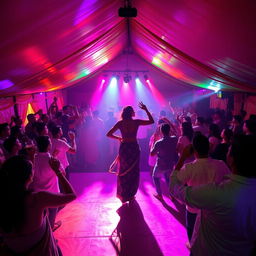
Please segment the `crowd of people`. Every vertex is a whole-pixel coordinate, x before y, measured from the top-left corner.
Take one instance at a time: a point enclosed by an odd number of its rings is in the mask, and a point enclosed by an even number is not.
[[[149,160],[152,167],[152,176],[156,189],[155,197],[163,202],[163,199],[160,180],[162,176],[169,187],[169,196],[171,200],[176,200],[186,205],[186,222],[188,241],[186,245],[193,255],[254,255],[256,246],[256,200],[254,196],[256,189],[256,175],[253,165],[256,154],[256,115],[251,115],[247,121],[240,116],[235,116],[228,122],[222,118],[219,112],[214,113],[213,117],[206,122],[203,117],[195,117],[194,124],[190,115],[177,116],[176,123],[166,117],[166,113],[162,111],[156,129],[149,142],[151,147]],[[119,163],[119,169],[117,173],[117,195],[124,205],[134,202],[139,185],[139,162],[140,150],[136,136],[139,126],[152,124],[154,120],[144,103],[140,103],[139,107],[147,112],[148,120],[134,119],[135,113],[131,106],[124,108],[121,121],[118,121],[108,132],[106,136],[121,141],[118,158],[114,161]],[[117,130],[121,131],[121,137],[114,134]]]
[[[100,158],[115,159],[110,169],[117,168],[117,195],[124,205],[134,202],[139,185],[141,151],[147,158],[156,192],[155,196],[159,201],[163,200],[161,178],[163,177],[169,189],[169,198],[186,204],[186,217],[188,240],[187,246],[191,251],[191,255],[252,255],[256,240],[256,200],[253,195],[256,191],[256,176],[253,163],[256,152],[256,116],[235,115],[228,121],[222,113],[217,111],[209,118],[202,117],[191,111],[179,112],[169,106],[167,110],[161,112],[156,118],[141,101],[139,105],[139,111],[144,111],[147,118],[135,119],[136,113],[132,106],[124,107],[121,112],[108,111],[106,121],[101,120],[99,110],[91,111],[89,107],[79,108],[68,105],[58,110],[56,97],[46,113],[41,111],[27,116],[26,127],[18,116],[12,117],[10,123],[0,123],[0,202],[2,206],[0,213],[0,237],[2,241],[0,255],[61,255],[61,251],[52,233],[60,226],[62,222],[55,222],[56,215],[63,206],[77,197],[69,181],[70,167],[78,165],[83,168],[96,168]],[[109,137],[116,140],[106,140],[105,134]],[[105,148],[101,146],[104,140]]]

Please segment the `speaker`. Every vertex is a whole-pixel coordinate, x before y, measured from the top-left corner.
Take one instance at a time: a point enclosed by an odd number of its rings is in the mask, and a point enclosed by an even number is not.
[[[121,7],[120,9],[119,7],[118,13],[119,17],[137,17],[137,10],[136,8],[126,7]]]

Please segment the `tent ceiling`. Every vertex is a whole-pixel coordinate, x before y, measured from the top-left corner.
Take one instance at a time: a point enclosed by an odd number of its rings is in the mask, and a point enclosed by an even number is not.
[[[0,46],[0,96],[41,92],[54,90],[70,86],[95,72],[119,55],[127,47],[128,37],[126,20],[117,16],[118,8],[124,4],[122,0],[83,0],[61,1],[53,0],[37,1],[29,0],[19,1],[7,0],[0,3],[2,13],[0,20],[3,25]],[[146,60],[172,76],[186,83],[203,87],[211,85],[227,89],[256,92],[256,39],[255,35],[256,27],[256,1],[186,0],[157,0],[135,0],[131,3],[138,9],[138,17],[130,20],[131,36],[131,43],[134,50]]]

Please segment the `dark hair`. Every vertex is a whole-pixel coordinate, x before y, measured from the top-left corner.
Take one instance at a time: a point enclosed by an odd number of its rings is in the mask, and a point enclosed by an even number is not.
[[[234,159],[234,163],[238,172],[239,175],[247,177],[251,177],[256,178],[255,168],[254,170],[253,166],[255,165],[256,147],[256,136],[252,135],[236,135],[233,140],[232,146],[231,147],[230,154]]]
[[[193,130],[191,122],[183,122],[182,125],[182,135],[187,137],[190,141],[192,141],[193,135]]]
[[[256,115],[255,114],[251,114],[249,118],[249,120],[254,121],[255,123],[256,119]]]
[[[163,119],[159,119],[158,121],[158,125],[166,123]]]
[[[48,114],[42,114],[41,116],[41,120],[46,119],[44,118],[48,118],[49,120],[49,118]]]
[[[225,130],[224,128],[224,135],[228,141],[229,142],[230,142],[233,136],[233,131],[230,129],[226,128]]]
[[[250,132],[255,135],[256,135],[256,121],[249,119],[250,120],[246,120],[245,123],[245,124],[249,131]]]
[[[31,121],[32,117],[34,121],[35,119],[35,115],[33,114],[28,114],[27,116],[27,120],[30,121]]]
[[[21,125],[22,123],[22,118],[21,120],[20,116],[15,116],[14,119],[15,124],[17,125]]]
[[[11,128],[11,135],[10,136],[18,138],[16,137],[18,137],[22,134],[21,129],[21,127],[19,126],[14,126],[12,127]]]
[[[13,148],[15,145],[17,141],[17,138],[16,137],[12,137],[12,136],[8,138],[4,141],[3,146],[5,150],[9,153],[11,153],[13,149]]]
[[[44,129],[45,129],[46,125],[45,123],[41,122],[37,122],[36,125],[36,130],[38,134],[41,134]]]
[[[56,118],[61,118],[62,116],[62,112],[60,111],[59,110],[56,114]]]
[[[170,131],[170,125],[166,123],[165,123],[161,125],[161,131],[163,134],[164,135],[169,135]]]
[[[211,136],[221,139],[220,132],[218,125],[214,124],[210,124],[209,129],[209,136]]]
[[[204,117],[199,116],[198,118],[197,116],[197,122],[201,123],[199,124],[204,124],[205,122],[205,121]]]
[[[61,126],[57,125],[56,125],[52,127],[51,132],[53,137],[57,136],[61,130]]]
[[[10,125],[7,123],[1,123],[0,126],[0,133],[1,133]]]
[[[133,107],[131,106],[127,106],[124,108],[123,109],[121,116],[123,120],[131,119],[133,115],[134,111]]]
[[[192,117],[186,116],[183,118],[187,121],[186,122],[192,123],[191,118]]]
[[[47,152],[47,149],[50,144],[50,140],[49,136],[40,136],[36,139],[37,145],[37,147],[39,152]]]
[[[194,137],[192,142],[194,150],[201,156],[208,156],[209,150],[209,141],[207,137],[199,133],[197,133]]]
[[[241,116],[239,115],[234,115],[233,117],[235,121],[237,121],[240,125],[243,121],[243,120]]]
[[[54,137],[61,131],[61,126],[54,126],[51,128],[51,132]]]
[[[6,233],[18,231],[24,223],[25,214],[24,203],[25,196],[30,192],[25,189],[26,183],[32,174],[32,163],[21,156],[14,156],[5,161],[0,170],[0,202],[1,206],[0,217],[0,226]]]

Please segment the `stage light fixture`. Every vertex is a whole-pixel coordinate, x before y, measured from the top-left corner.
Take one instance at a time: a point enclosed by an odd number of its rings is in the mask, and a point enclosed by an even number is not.
[[[130,76],[127,74],[125,74],[123,80],[124,78],[124,83],[129,83],[130,79]]]
[[[221,91],[221,84],[219,82],[211,81],[210,85],[206,87],[211,90],[213,90],[216,94],[220,89]]]
[[[144,78],[147,83],[149,80],[149,79],[147,74],[144,74]]]
[[[117,82],[120,78],[120,75],[115,73],[111,76],[115,78],[116,78]]]

